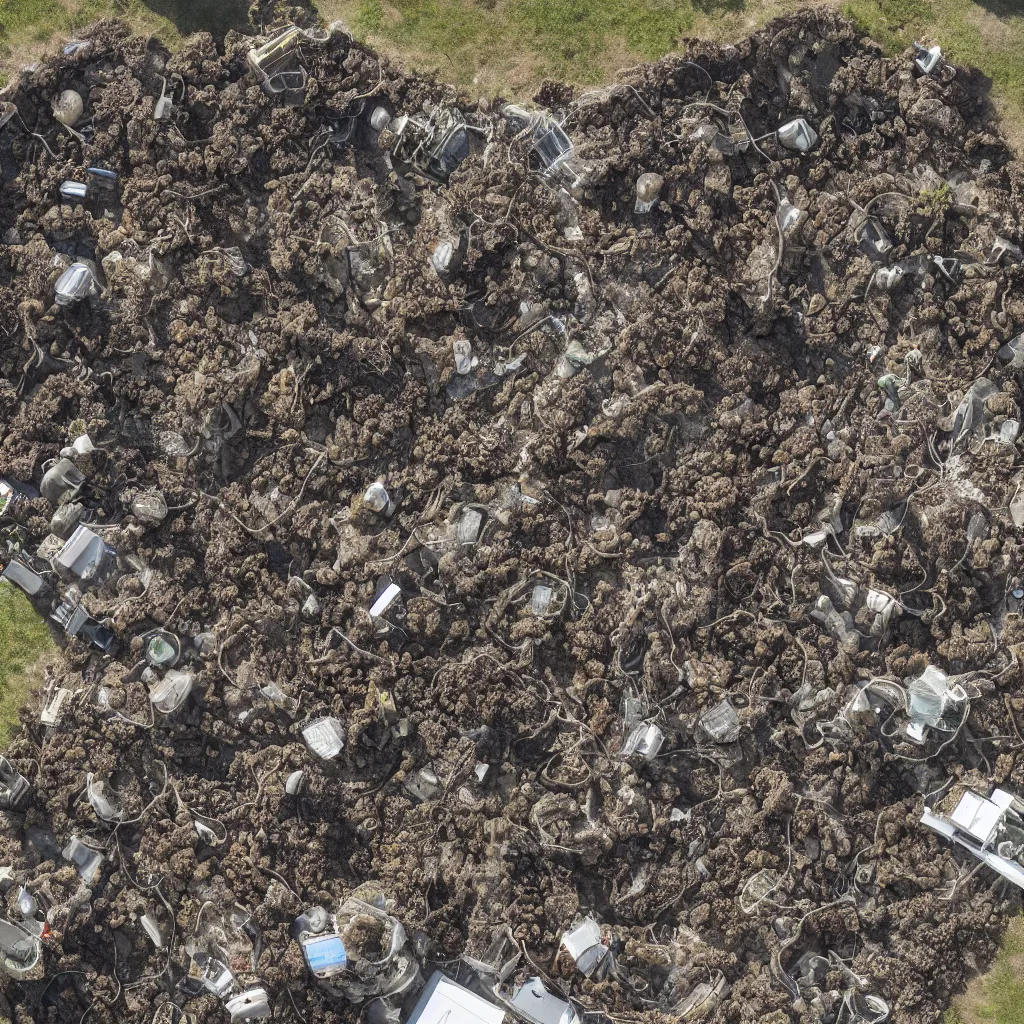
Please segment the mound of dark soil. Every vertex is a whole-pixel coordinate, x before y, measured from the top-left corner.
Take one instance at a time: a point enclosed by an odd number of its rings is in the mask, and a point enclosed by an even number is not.
[[[8,755],[33,794],[0,820],[10,919],[22,884],[41,904],[43,974],[5,983],[12,1021],[166,1022],[228,1020],[224,1004],[195,977],[212,948],[228,958],[235,990],[261,984],[277,1020],[355,1021],[398,932],[367,908],[383,904],[404,928],[406,957],[422,974],[484,953],[506,925],[522,953],[509,983],[539,973],[583,1008],[622,1019],[875,1020],[884,999],[894,1021],[936,1021],[967,977],[992,957],[1018,891],[919,823],[925,803],[947,812],[965,788],[1023,790],[1020,583],[1019,355],[1003,347],[1024,329],[1021,172],[998,134],[980,74],[943,63],[922,75],[911,53],[887,59],[843,20],[823,12],[780,20],[736,47],[693,43],[684,54],[631,70],[602,92],[547,85],[525,116],[406,72],[335,31],[326,42],[309,32],[291,56],[309,76],[297,106],[264,94],[246,60],[252,38],[195,36],[178,54],[103,22],[80,45],[24,74],[3,94],[18,110],[0,132],[0,475],[31,486],[83,434],[70,460],[86,479],[57,509],[27,486],[6,507],[6,552],[42,578],[41,609],[81,607],[110,649],[70,636],[44,698],[69,690],[52,726],[30,712]],[[317,984],[292,933],[296,916],[315,904],[334,914],[359,889],[346,929],[360,983]],[[907,688],[931,664],[960,689],[943,724],[915,730]],[[78,523],[112,547],[103,576],[77,581],[50,561]],[[586,915],[604,925],[605,965],[587,980],[557,951],[562,932]],[[311,752],[302,731],[323,717],[340,722],[345,747],[330,761]],[[73,261],[87,261],[85,297],[55,306],[55,285]],[[458,169],[429,177],[432,146],[454,125]],[[84,101],[72,132],[54,120],[53,101],[68,89]],[[169,680],[147,633],[160,627],[180,650]],[[93,873],[60,854],[73,837],[103,856]],[[817,138],[807,153],[784,145],[799,117]],[[172,683],[188,696],[168,714],[152,703]],[[97,813],[97,780],[116,801],[112,821]],[[544,168],[563,143],[558,124],[576,149],[561,167]],[[85,201],[61,201],[67,180],[87,184]],[[164,930],[156,948],[142,921]]]

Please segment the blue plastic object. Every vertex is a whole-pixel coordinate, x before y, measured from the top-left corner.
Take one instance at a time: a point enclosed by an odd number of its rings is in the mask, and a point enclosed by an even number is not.
[[[329,935],[322,937],[309,939],[304,942],[303,947],[307,961],[312,972],[316,975],[335,972],[344,968],[347,963],[347,955],[344,944],[338,935]]]

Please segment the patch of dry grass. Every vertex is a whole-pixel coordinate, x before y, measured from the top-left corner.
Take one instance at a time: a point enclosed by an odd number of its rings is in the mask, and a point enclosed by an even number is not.
[[[998,958],[989,972],[975,979],[964,994],[956,1000],[946,1016],[946,1024],[1024,1024],[1024,918],[1019,917],[1011,922],[1004,939]]]

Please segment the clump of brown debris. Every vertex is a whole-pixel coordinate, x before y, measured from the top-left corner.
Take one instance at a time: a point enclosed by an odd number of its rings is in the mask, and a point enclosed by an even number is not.
[[[343,1021],[412,1022],[566,1024],[585,1014],[627,1020],[935,1022],[970,973],[990,960],[1024,879],[1023,756],[1020,374],[1024,367],[1021,170],[998,133],[982,78],[926,46],[889,59],[838,16],[820,11],[779,20],[735,47],[696,43],[599,91],[547,84],[530,106],[469,99],[311,21],[262,36],[195,37],[174,54],[107,21],[11,83],[0,107],[0,497],[4,577],[27,592],[63,638],[44,693],[0,765],[0,964],[6,978],[0,1010],[15,1022]]]

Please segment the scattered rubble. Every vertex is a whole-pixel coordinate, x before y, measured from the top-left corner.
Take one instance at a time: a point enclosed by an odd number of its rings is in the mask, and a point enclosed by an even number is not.
[[[63,651],[0,765],[0,960],[12,1022],[330,1021],[573,1024],[577,1018],[935,1023],[971,973],[991,959],[1024,883],[1022,690],[1024,473],[1016,459],[1024,346],[1023,174],[998,133],[981,74],[951,65],[931,43],[888,59],[832,12],[783,18],[735,47],[698,43],[592,92],[548,82],[530,105],[471,99],[358,46],[342,26],[277,25],[264,36],[193,37],[177,54],[105,21],[2,91],[0,242],[0,531],[4,580],[24,590],[61,633]]]

